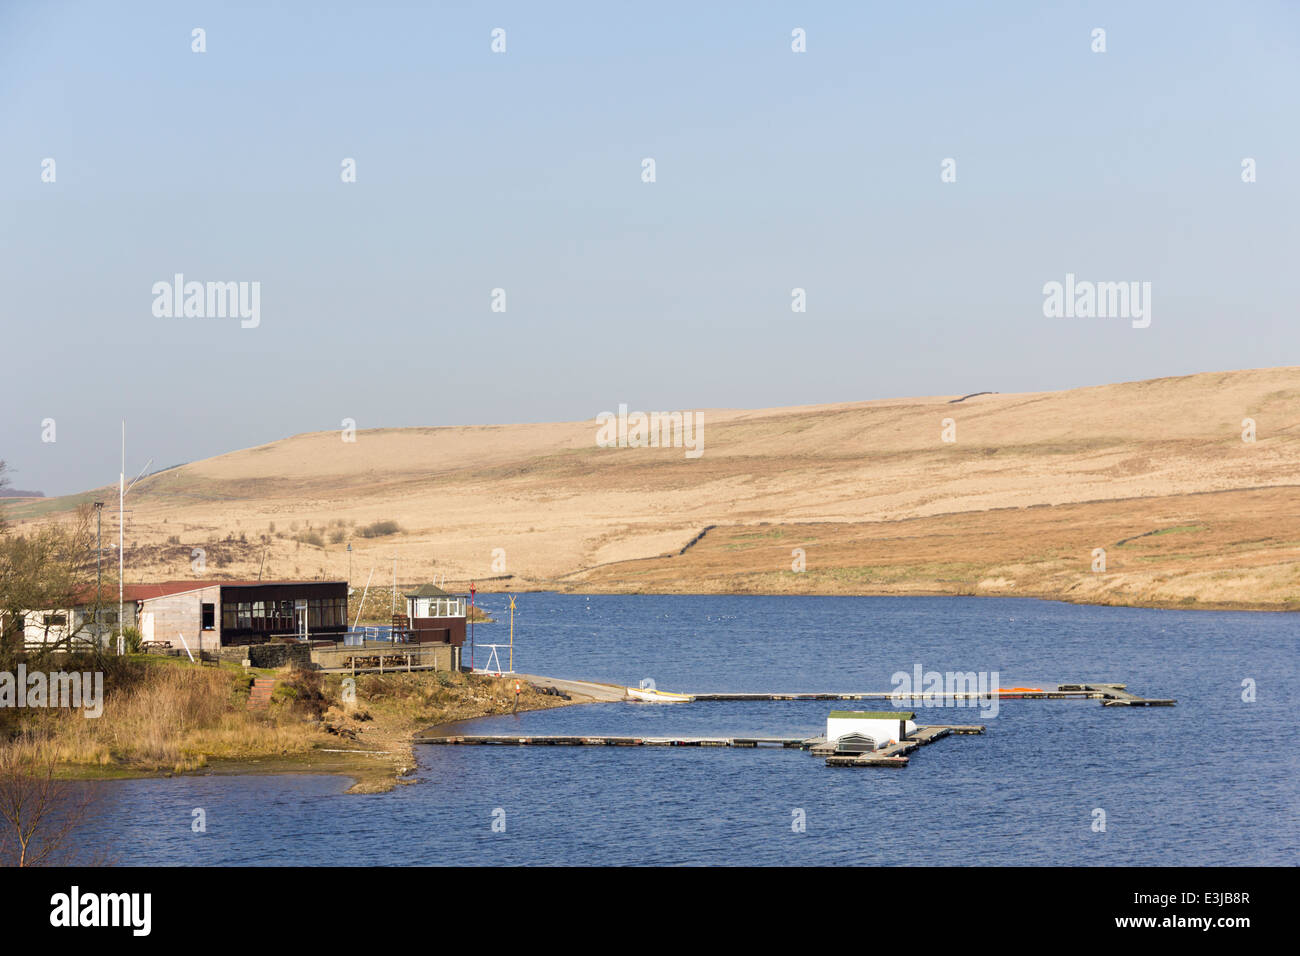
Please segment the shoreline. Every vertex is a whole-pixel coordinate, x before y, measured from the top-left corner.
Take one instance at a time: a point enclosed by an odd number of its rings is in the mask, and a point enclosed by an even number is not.
[[[1293,605],[1283,606],[1277,603],[1221,601],[1188,603],[1168,601],[1104,601],[1077,599],[1055,592],[1031,592],[999,593],[922,589],[879,591],[845,590],[811,590],[789,591],[768,590],[624,589],[607,587],[587,589],[550,585],[540,582],[503,591],[485,591],[480,589],[478,593],[495,595],[551,593],[555,594],[605,596],[757,597],[886,597],[890,598],[941,597],[1038,601],[1084,607],[1160,610],[1268,613],[1300,612],[1300,599]]]
[[[458,727],[485,718],[614,700],[570,691],[570,699],[539,692],[538,688],[588,684],[526,675],[495,677],[475,674],[494,690],[506,693],[473,700],[467,711],[431,724],[398,704],[372,714],[358,707],[365,715],[354,736],[321,736],[312,747],[299,751],[252,753],[229,756],[210,756],[199,751],[200,765],[180,770],[123,765],[96,766],[77,763],[59,763],[55,774],[61,780],[83,782],[191,777],[287,775],[301,774],[343,776],[352,781],[342,795],[357,795],[389,792],[397,787],[421,783],[414,751],[415,735],[443,735]],[[516,678],[526,685],[517,710],[506,704]],[[390,675],[418,685],[432,680],[436,671],[411,675]],[[460,671],[462,679],[471,676]]]
[[[394,745],[393,749],[380,751],[321,748],[300,754],[261,758],[218,758],[203,769],[179,774],[149,774],[131,775],[135,779],[149,777],[200,776],[290,775],[297,774],[345,776],[353,782],[340,796],[359,795],[389,792],[398,787],[427,782],[414,774],[419,770],[414,754],[413,734]],[[432,736],[451,736],[454,729],[486,718],[504,716],[515,711],[486,713],[454,719],[425,727],[420,733]],[[607,702],[593,699],[555,699],[555,703],[538,706],[520,706],[517,713],[522,713]],[[376,757],[391,757],[386,766],[377,764]]]

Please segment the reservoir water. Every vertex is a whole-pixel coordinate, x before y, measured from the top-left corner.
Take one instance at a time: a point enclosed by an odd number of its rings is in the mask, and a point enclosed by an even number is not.
[[[606,596],[522,594],[516,614],[516,671],[636,685],[643,678],[671,691],[886,691],[899,670],[998,672],[1001,685],[1045,687],[1072,681],[1121,681],[1139,695],[1177,698],[1173,708],[1103,708],[1098,701],[1002,701],[995,716],[971,707],[917,708],[917,723],[984,723],[986,735],[948,738],[916,751],[906,769],[830,769],[806,752],[769,749],[416,747],[421,783],[378,795],[344,796],[349,780],[328,776],[185,777],[104,783],[105,806],[86,842],[108,846],[119,864],[233,865],[608,864],[1294,865],[1300,858],[1300,780],[1295,733],[1300,684],[1294,614],[1177,611],[1081,606],[1021,599],[709,596]],[[823,731],[828,710],[883,705],[779,702],[665,705],[595,704],[473,721],[468,733],[812,735]],[[505,598],[479,595],[498,623],[474,628],[477,644],[507,641]],[[191,832],[192,809],[205,809],[207,833]],[[1256,700],[1242,700],[1250,681]]]

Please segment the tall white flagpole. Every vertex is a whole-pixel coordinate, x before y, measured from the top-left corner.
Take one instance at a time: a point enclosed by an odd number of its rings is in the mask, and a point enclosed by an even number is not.
[[[125,459],[125,424],[123,419],[121,429],[122,433],[121,442],[121,470],[119,476],[119,604],[118,627],[118,655],[123,654],[125,645],[123,612],[124,608],[124,502],[125,486],[124,481]]]

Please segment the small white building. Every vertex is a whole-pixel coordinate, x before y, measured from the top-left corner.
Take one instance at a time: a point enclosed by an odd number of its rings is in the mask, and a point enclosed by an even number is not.
[[[51,647],[62,648],[71,635],[74,644],[108,646],[109,638],[118,630],[118,609],[115,590],[110,599],[106,594],[97,611],[94,602],[73,607],[21,612],[16,621],[9,622],[0,611],[0,634],[15,635],[20,631],[22,644],[28,651]],[[123,607],[126,626],[136,626],[136,606],[133,600]]]
[[[857,751],[877,750],[892,743],[896,743],[915,732],[914,713],[897,711],[866,712],[862,711],[831,711],[827,720],[826,740],[841,749]]]

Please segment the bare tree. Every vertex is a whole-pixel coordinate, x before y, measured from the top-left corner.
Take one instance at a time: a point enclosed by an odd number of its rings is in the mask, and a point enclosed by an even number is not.
[[[93,507],[87,504],[78,507],[69,519],[50,521],[21,533],[11,530],[0,535],[0,612],[13,645],[13,628],[22,626],[28,612],[49,612],[54,619],[44,622],[47,636],[56,626],[61,634],[48,649],[73,651],[78,643],[84,643],[99,615],[99,598],[95,583]],[[78,617],[74,612],[77,607],[94,605],[94,614]],[[22,648],[10,646],[11,653]]]
[[[0,746],[0,865],[16,867],[66,865],[88,861],[85,852],[74,844],[73,837],[86,821],[94,802],[94,791],[87,785],[58,779],[55,775],[56,762],[52,751],[31,738],[19,737]]]

